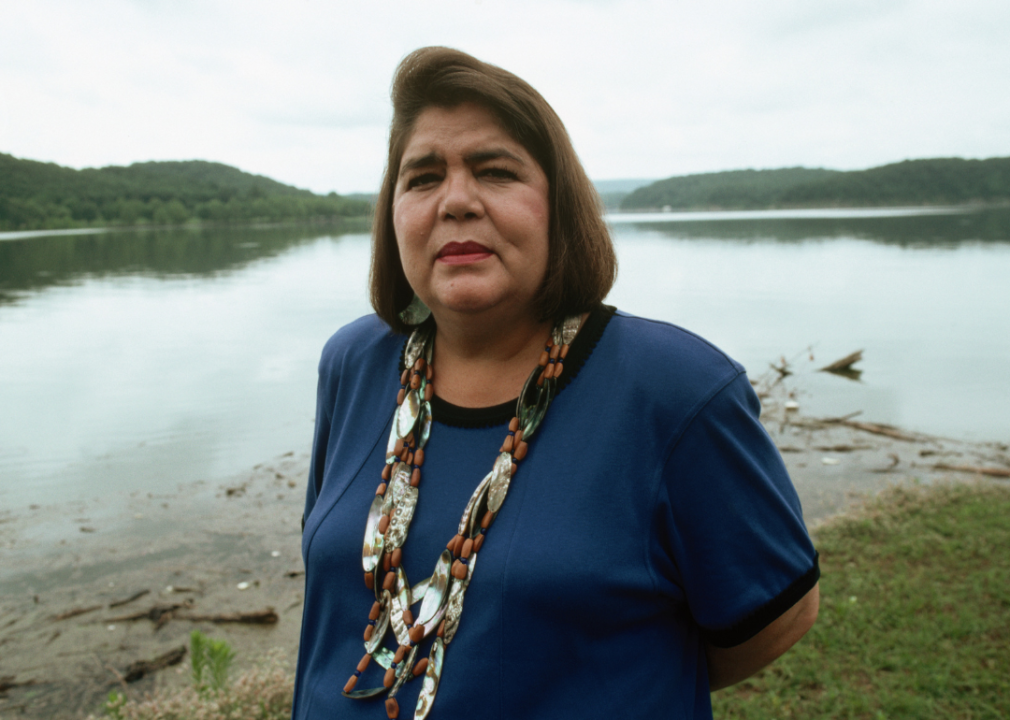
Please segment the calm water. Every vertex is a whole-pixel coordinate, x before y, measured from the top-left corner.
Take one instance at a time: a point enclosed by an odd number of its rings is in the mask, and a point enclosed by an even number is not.
[[[368,236],[301,228],[94,234],[19,238],[0,241],[0,509],[175,488],[181,482],[220,480],[287,452],[308,450],[313,419],[316,362],[323,342],[336,328],[367,311]],[[776,213],[662,215],[615,218],[613,225],[622,271],[609,301],[630,312],[673,321],[703,335],[743,362],[755,377],[783,355],[794,363],[798,397],[806,413],[835,416],[861,410],[864,418],[958,438],[1008,441],[1010,430],[1010,211],[972,214]],[[866,350],[861,381],[854,382],[812,370],[860,348]]]

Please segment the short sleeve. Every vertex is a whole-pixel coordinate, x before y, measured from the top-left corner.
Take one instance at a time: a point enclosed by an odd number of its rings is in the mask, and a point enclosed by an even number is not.
[[[321,490],[332,422],[332,418],[339,378],[339,368],[337,348],[334,336],[325,346],[318,365],[318,376],[315,419],[309,473],[309,480],[306,491],[306,503],[302,518],[302,527],[304,531],[306,520],[314,507]]]
[[[803,521],[800,502],[777,449],[759,420],[760,404],[745,374],[741,372],[711,397],[690,422],[670,452],[663,474],[665,500],[662,504],[659,541],[667,555],[667,578],[680,588],[692,616],[706,640],[719,647],[733,647],[751,638],[794,604],[819,581],[817,556]]]

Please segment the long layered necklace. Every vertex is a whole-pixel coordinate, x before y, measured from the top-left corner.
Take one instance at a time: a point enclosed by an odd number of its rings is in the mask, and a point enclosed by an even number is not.
[[[402,550],[417,503],[425,447],[432,428],[433,367],[431,363],[435,332],[432,321],[415,328],[404,350],[404,367],[381,479],[367,516],[362,557],[365,585],[376,594],[364,633],[365,653],[342,693],[352,699],[365,699],[388,693],[385,706],[389,719],[397,718],[400,710],[396,696],[406,681],[425,676],[413,717],[421,720],[430,714],[442,672],[444,653],[458,630],[464,599],[482,545],[508,493],[510,483],[528,450],[528,444],[542,421],[553,398],[569,346],[579,330],[581,318],[573,315],[554,327],[538,363],[524,385],[506,437],[491,471],[477,485],[463,512],[457,531],[437,560],[432,575],[411,587],[402,564]],[[356,689],[359,679],[373,660],[385,670],[381,687]],[[436,636],[427,658],[417,659],[420,644],[433,632]],[[393,652],[382,644],[389,631],[395,636],[398,648]],[[417,614],[410,608],[420,602]]]

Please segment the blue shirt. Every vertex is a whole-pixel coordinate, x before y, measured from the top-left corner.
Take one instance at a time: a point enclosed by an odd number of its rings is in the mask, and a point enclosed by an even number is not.
[[[479,554],[457,633],[449,646],[431,718],[711,718],[704,642],[729,647],[749,639],[802,597],[818,580],[817,558],[803,522],[800,504],[777,450],[758,420],[760,406],[742,367],[706,341],[678,327],[601,308],[593,312],[573,344],[557,394]],[[374,598],[363,582],[361,555],[366,517],[380,479],[399,380],[404,339],[371,315],[342,328],[328,342],[321,358],[316,429],[303,535],[306,588],[293,717],[297,719],[385,718],[382,699],[356,701],[340,693],[364,653],[362,637]],[[403,552],[403,566],[411,584],[430,576],[476,485],[490,471],[514,411],[514,403],[475,411],[454,407],[436,398],[416,511]],[[398,694],[401,718],[412,718],[421,679],[408,683]],[[383,671],[374,661],[359,681],[358,689],[381,685]]]

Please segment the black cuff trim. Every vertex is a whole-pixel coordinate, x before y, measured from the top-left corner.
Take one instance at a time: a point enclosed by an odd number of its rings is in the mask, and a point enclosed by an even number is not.
[[[783,592],[730,628],[715,630],[701,629],[702,635],[710,644],[720,648],[729,648],[742,644],[756,635],[794,605],[816,585],[820,577],[818,554],[815,555],[812,568],[786,588]]]
[[[470,408],[454,405],[435,395],[431,401],[433,420],[449,426],[465,428],[486,428],[506,424],[514,417],[518,398],[493,406],[481,408]],[[613,306],[601,305],[591,311],[584,325],[572,343],[565,361],[564,371],[557,385],[556,393],[560,393],[577,375],[595,348],[616,310]],[[399,364],[400,373],[403,369],[403,357],[407,345],[404,341]]]

